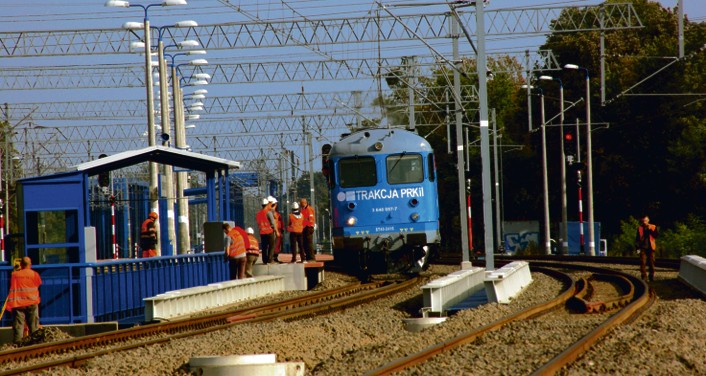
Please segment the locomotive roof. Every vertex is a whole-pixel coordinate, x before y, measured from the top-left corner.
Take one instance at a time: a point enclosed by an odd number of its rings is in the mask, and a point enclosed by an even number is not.
[[[419,152],[423,151],[428,152],[432,151],[430,144],[423,138],[415,133],[402,129],[375,128],[358,131],[347,136],[334,144],[330,152],[330,156],[343,155],[387,154],[405,152]],[[376,148],[376,143],[382,143],[381,149]]]

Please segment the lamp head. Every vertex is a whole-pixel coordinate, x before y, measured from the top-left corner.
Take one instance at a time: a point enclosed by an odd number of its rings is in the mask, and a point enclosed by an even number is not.
[[[133,30],[144,29],[144,23],[140,22],[130,21],[126,22],[122,25],[123,30],[124,29]]]
[[[163,0],[161,4],[161,6],[170,6],[187,5],[187,4],[186,0]]]
[[[198,41],[194,40],[185,40],[177,43],[178,46],[181,47],[199,47],[200,45],[200,43]]]
[[[174,24],[174,27],[180,28],[189,27],[197,27],[198,25],[199,24],[195,21],[191,20],[185,20],[183,21],[179,21]]]
[[[128,1],[118,0],[110,0],[103,4],[107,7],[124,7],[126,8],[130,6],[129,2]]]

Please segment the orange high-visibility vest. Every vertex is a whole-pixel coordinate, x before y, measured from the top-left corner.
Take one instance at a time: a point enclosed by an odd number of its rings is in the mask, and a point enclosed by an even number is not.
[[[268,208],[264,208],[256,214],[256,221],[259,228],[260,234],[269,234],[275,231],[274,230],[267,216],[269,210]]]
[[[248,234],[249,243],[250,243],[249,247],[247,249],[247,254],[252,255],[259,255],[260,253],[259,244],[256,238],[253,234]]]
[[[301,213],[303,217],[303,223],[304,227],[313,227],[315,223],[315,218],[314,209],[309,205],[307,205],[307,207],[301,209]]]
[[[281,231],[283,228],[283,222],[281,216],[278,211],[274,211],[273,213],[274,219],[275,217],[275,223],[277,224],[277,228],[281,233]]]
[[[287,231],[294,233],[302,233],[304,227],[303,223],[304,219],[302,215],[301,214],[297,215],[292,213],[293,214],[289,214],[289,225],[287,229]]]
[[[651,247],[652,250],[656,250],[656,242],[654,236],[651,235],[653,234],[649,234],[649,239]],[[640,240],[642,240],[644,236],[644,230],[642,226],[638,226],[638,232]],[[647,226],[649,226],[649,230],[654,231],[656,228],[656,226],[651,224]]]
[[[228,249],[228,255],[231,259],[235,257],[246,252],[245,242],[241,233],[235,228],[231,228],[227,235],[231,239],[231,243]]]
[[[19,308],[34,305],[40,303],[39,287],[42,283],[42,280],[37,272],[29,268],[18,270],[11,273],[10,291],[7,300],[7,310],[11,312],[13,308]]]

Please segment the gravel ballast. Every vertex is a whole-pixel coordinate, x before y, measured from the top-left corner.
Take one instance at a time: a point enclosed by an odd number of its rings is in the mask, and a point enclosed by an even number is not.
[[[189,375],[188,361],[191,357],[275,353],[279,362],[292,361],[305,362],[307,375],[360,375],[394,360],[487,324],[513,313],[551,299],[560,293],[562,286],[556,281],[540,273],[532,273],[533,283],[511,304],[486,304],[474,309],[460,311],[440,325],[415,333],[404,331],[403,318],[420,317],[418,310],[422,305],[421,292],[418,288],[375,302],[324,316],[289,322],[282,321],[234,326],[230,329],[122,353],[114,353],[92,360],[78,369],[55,369],[44,374],[87,375],[118,375],[131,374],[152,375]],[[676,271],[659,270],[654,286],[660,298],[644,317],[609,333],[605,339],[562,373],[571,375],[602,374],[673,375],[706,374],[706,326],[702,323],[706,315],[706,302],[686,292],[676,278]],[[512,323],[509,329],[492,333],[470,344],[440,355],[420,367],[407,370],[401,374],[420,375],[445,374],[516,375],[528,374],[606,318],[599,315],[570,316],[564,313],[565,320],[559,322],[549,318]],[[328,272],[324,288],[350,283],[350,277]],[[432,279],[459,269],[447,266],[433,266],[425,275]]]

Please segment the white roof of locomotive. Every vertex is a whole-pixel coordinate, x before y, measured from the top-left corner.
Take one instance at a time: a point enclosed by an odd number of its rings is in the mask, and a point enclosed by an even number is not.
[[[332,156],[347,155],[388,154],[406,152],[419,152],[423,151],[428,152],[432,151],[430,144],[422,137],[412,132],[403,129],[385,128],[376,128],[358,131],[347,136],[333,145],[329,155]],[[379,141],[383,147],[378,151],[375,146]]]

